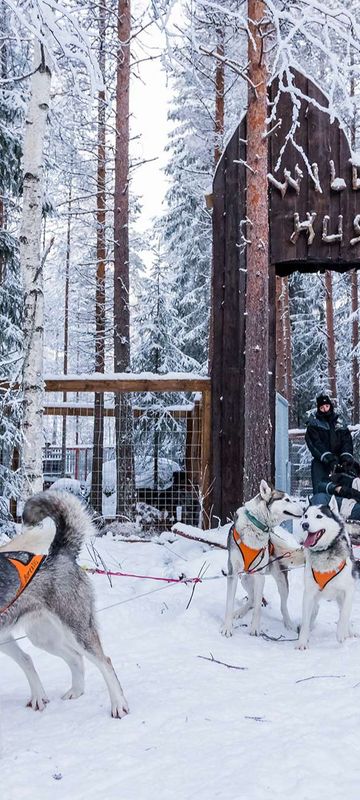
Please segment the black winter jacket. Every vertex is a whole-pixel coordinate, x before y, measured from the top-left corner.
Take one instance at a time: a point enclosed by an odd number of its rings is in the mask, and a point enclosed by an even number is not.
[[[327,454],[331,453],[340,459],[353,456],[353,444],[351,434],[348,428],[340,423],[336,414],[333,412],[326,417],[320,412],[310,416],[307,426],[305,437],[306,443],[314,459],[318,461],[323,461],[323,457]]]

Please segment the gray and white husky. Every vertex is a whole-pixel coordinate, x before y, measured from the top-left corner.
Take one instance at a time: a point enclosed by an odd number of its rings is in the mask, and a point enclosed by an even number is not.
[[[56,527],[55,535],[48,552],[31,580],[22,591],[18,593],[19,580],[16,565],[29,563],[30,553],[11,549],[11,540],[8,545],[8,552],[0,551],[0,651],[10,656],[23,670],[29,682],[31,695],[28,705],[37,710],[43,710],[48,700],[37,672],[29,655],[23,652],[12,635],[15,626],[21,622],[31,643],[65,660],[71,671],[72,683],[63,699],[78,698],[84,691],[84,676],[83,655],[87,656],[100,670],[108,688],[111,704],[111,716],[121,718],[128,712],[128,706],[110,659],[103,652],[95,620],[92,588],[88,577],[76,562],[85,535],[95,533],[88,513],[82,503],[74,496],[62,491],[48,490],[29,499],[24,506],[23,519],[25,525],[34,526],[48,516],[54,520]]]
[[[349,537],[345,529],[344,523],[339,513],[335,498],[333,495],[328,506],[309,506],[305,512],[301,523],[304,534],[303,545],[306,553],[302,621],[297,649],[303,650],[307,648],[311,629],[314,624],[318,610],[319,603],[322,598],[329,600],[335,599],[339,607],[339,617],[337,627],[337,640],[342,643],[350,634],[350,619],[353,597],[356,571]]]
[[[303,507],[301,503],[291,498],[284,492],[272,489],[263,479],[260,485],[260,493],[237,510],[234,521],[228,536],[228,563],[227,594],[225,618],[221,633],[228,637],[232,635],[234,619],[242,617],[252,608],[253,612],[250,630],[251,635],[260,635],[260,618],[265,574],[271,574],[277,582],[281,603],[281,611],[286,629],[295,629],[287,610],[288,587],[287,568],[285,569],[281,560],[274,561],[277,556],[276,545],[271,555],[268,548],[272,549],[270,539],[272,528],[286,519],[293,517],[302,517]],[[240,610],[233,612],[238,576],[249,598]]]

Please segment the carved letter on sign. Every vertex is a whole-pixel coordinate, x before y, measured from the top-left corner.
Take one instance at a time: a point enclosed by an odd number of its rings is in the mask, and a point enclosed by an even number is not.
[[[270,183],[276,188],[280,191],[282,197],[283,199],[289,187],[293,188],[298,195],[300,192],[300,183],[303,176],[303,172],[296,163],[294,170],[296,178],[292,178],[291,171],[286,168],[284,170],[284,182],[282,182],[277,179],[270,173],[267,175],[269,183]]]
[[[332,190],[338,192],[344,190],[346,187],[346,181],[342,178],[336,178],[335,168],[334,161],[330,159],[329,165],[330,163],[330,186]]]
[[[322,194],[322,189],[320,184],[318,164],[315,162],[311,165],[312,167],[314,186],[314,191]]]
[[[316,212],[306,213],[307,220],[300,222],[299,215],[296,211],[294,214],[294,231],[290,237],[290,241],[295,245],[298,239],[299,235],[301,231],[307,232],[308,236],[308,244],[311,245],[313,241],[315,236],[315,232],[313,228],[313,223],[316,216]]]
[[[359,243],[360,241],[360,214],[359,214],[355,216],[353,223],[354,230],[357,235],[356,236],[356,237],[350,240],[350,245],[354,245]]]
[[[328,234],[328,227],[330,218],[327,214],[323,219],[323,224],[322,241],[330,244],[335,243],[339,241],[341,242],[343,238],[343,216],[341,215],[338,216],[338,234]]]
[[[359,189],[360,189],[360,180],[358,176],[358,166],[353,164],[352,169],[352,187],[355,191]]]

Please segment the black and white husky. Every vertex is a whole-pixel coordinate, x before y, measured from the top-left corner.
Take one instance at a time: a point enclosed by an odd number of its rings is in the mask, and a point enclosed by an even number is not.
[[[76,562],[85,535],[95,534],[88,512],[77,498],[65,492],[48,490],[31,498],[26,502],[23,513],[24,525],[34,526],[48,516],[55,521],[56,531],[47,556],[43,557],[36,572],[24,588],[19,592],[19,576],[32,569],[33,560],[29,552],[19,552],[19,537],[12,553],[10,540],[6,554],[3,547],[0,553],[0,651],[11,657],[23,670],[30,684],[31,696],[28,705],[37,710],[43,710],[47,700],[46,694],[31,658],[21,650],[11,634],[19,621],[25,628],[28,637],[34,645],[64,659],[71,671],[72,683],[63,699],[78,698],[84,691],[84,677],[83,654],[95,663],[102,674],[109,692],[111,704],[111,716],[121,718],[128,712],[127,703],[110,659],[105,656],[100,641],[95,620],[92,588],[88,577]]]
[[[302,517],[303,506],[282,491],[274,490],[263,480],[260,485],[260,492],[257,496],[236,511],[234,522],[228,534],[228,563],[227,594],[225,618],[221,633],[228,637],[232,635],[234,619],[242,617],[252,608],[253,612],[250,630],[251,635],[260,635],[260,618],[265,574],[271,574],[277,582],[281,603],[281,610],[285,627],[289,629],[295,629],[287,610],[288,586],[287,571],[281,567],[281,560],[276,560],[277,553],[270,554],[271,544],[270,537],[273,527],[286,519],[293,517]],[[248,601],[237,611],[233,613],[238,577],[247,593]],[[300,550],[300,558],[302,561],[302,551]]]
[[[302,526],[304,537],[303,545],[306,553],[302,621],[297,648],[303,650],[307,648],[310,634],[318,611],[319,603],[322,598],[329,600],[335,599],[339,607],[339,617],[337,627],[337,640],[342,643],[350,634],[350,619],[355,581],[354,576],[356,572],[350,541],[339,513],[335,498],[333,495],[328,506],[309,506],[303,515]]]

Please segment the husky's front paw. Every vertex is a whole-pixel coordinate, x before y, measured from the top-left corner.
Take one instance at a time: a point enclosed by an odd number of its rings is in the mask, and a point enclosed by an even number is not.
[[[284,621],[284,626],[286,630],[293,631],[298,633],[299,631],[299,626],[297,623],[291,622],[293,621],[289,618],[285,620]]]
[[[111,709],[111,715],[113,718],[117,718],[121,719],[129,713],[129,707],[125,698],[124,696],[121,701],[116,703],[112,704]]]
[[[253,636],[259,636],[261,635],[261,631],[260,627],[256,626],[251,626],[250,631],[250,635]]]
[[[222,635],[228,638],[232,636],[233,634],[233,630],[232,625],[228,625],[224,623],[221,627],[220,630],[221,635]]]
[[[49,700],[45,695],[44,697],[38,696],[32,696],[31,698],[26,705],[36,711],[42,711],[45,709],[46,705],[49,701]]]
[[[83,693],[84,695],[84,689],[77,689],[77,690],[71,687],[62,697],[63,700],[75,699],[79,698]]]
[[[295,649],[303,651],[304,650],[308,649],[309,646],[308,643],[302,642],[297,642],[299,643],[295,645]]]
[[[348,638],[350,638],[352,634],[348,631],[342,631],[337,633],[337,641],[341,644]]]

